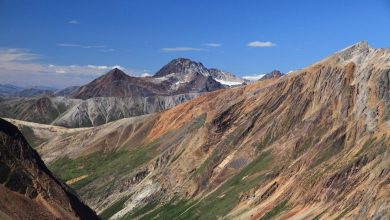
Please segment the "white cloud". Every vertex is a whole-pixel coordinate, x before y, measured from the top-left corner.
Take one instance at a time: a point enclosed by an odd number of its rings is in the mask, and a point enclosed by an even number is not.
[[[74,85],[79,85],[85,83],[110,70],[114,68],[118,68],[124,70],[132,75],[142,74],[143,70],[125,69],[127,68],[117,65],[110,66],[108,65],[66,65],[46,64],[41,61],[42,56],[30,52],[29,50],[16,48],[0,48],[0,82],[5,83],[11,83],[19,85],[25,85],[30,86],[37,85],[56,86],[60,87]]]
[[[185,47],[175,47],[171,48],[162,48],[162,51],[167,52],[178,52],[193,51],[201,51],[205,50],[201,48]]]
[[[222,45],[223,44],[215,43],[208,43],[204,44],[205,46],[212,47],[221,47]]]
[[[58,43],[57,46],[64,47],[70,47],[83,48],[87,49],[96,48],[106,48],[106,46],[104,45],[82,45],[78,44],[66,43]]]
[[[141,77],[150,77],[152,75],[146,72],[145,72],[141,74]]]
[[[250,75],[244,76],[241,78],[251,81],[256,81],[263,77],[265,74],[260,74],[256,75]]]
[[[29,61],[41,58],[41,56],[37,54],[32,53],[25,49],[13,48],[0,48],[0,64],[3,63],[15,61]]]
[[[58,43],[57,46],[66,47],[81,47],[81,45],[76,44],[62,43]]]
[[[247,45],[247,46],[252,47],[275,47],[276,45],[276,44],[269,41],[264,41],[266,42],[260,41],[252,41],[254,42],[249,42]]]
[[[88,68],[96,69],[100,69],[103,70],[108,69],[108,66],[101,66],[91,65],[87,65]]]
[[[79,23],[78,20],[71,20],[67,22],[70,24],[78,24]]]
[[[124,71],[127,69],[123,67],[118,65],[114,65],[116,66],[113,66],[109,69],[117,68],[123,71]]]
[[[116,50],[114,49],[111,48],[107,49],[103,49],[99,51],[106,52],[112,52]]]
[[[87,46],[81,46],[81,47],[89,49],[87,48],[104,48],[107,46],[103,45],[85,45]]]

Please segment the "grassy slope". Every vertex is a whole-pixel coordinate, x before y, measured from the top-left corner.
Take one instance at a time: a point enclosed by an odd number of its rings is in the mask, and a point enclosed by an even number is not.
[[[90,183],[98,178],[102,178],[113,175],[118,175],[138,167],[152,158],[155,154],[158,143],[154,142],[131,151],[123,150],[111,153],[96,152],[86,156],[73,159],[66,157],[59,159],[49,166],[52,172],[58,175],[61,180],[66,181],[85,175],[89,176],[70,185],[73,189],[78,190]]]
[[[169,203],[158,208],[141,218],[142,219],[152,219],[156,218],[161,219],[216,219],[219,217],[224,216],[232,209],[236,206],[239,201],[239,197],[240,193],[245,192],[268,179],[264,172],[271,168],[270,167],[271,158],[269,153],[264,153],[247,166],[239,173],[228,180],[220,187],[218,189],[207,196],[200,201],[193,200],[189,201],[177,201],[173,200]]]

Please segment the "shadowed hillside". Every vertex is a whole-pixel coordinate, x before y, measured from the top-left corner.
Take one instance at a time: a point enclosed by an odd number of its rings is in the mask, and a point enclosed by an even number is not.
[[[82,202],[79,199],[68,187],[56,179],[47,168],[36,152],[28,144],[22,135],[15,126],[0,118],[0,210],[0,219],[98,219],[94,212]]]

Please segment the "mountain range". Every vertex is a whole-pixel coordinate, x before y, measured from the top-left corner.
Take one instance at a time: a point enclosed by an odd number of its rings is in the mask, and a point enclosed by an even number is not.
[[[245,81],[230,73],[214,69],[208,69],[198,62],[183,58],[173,60],[162,68],[152,77],[135,77],[127,75],[121,70],[116,68],[87,84],[79,87],[71,87],[58,91],[51,91],[41,90],[37,91],[21,90],[13,94],[30,94],[35,97],[26,98],[12,97],[0,101],[0,116],[34,122],[50,124],[68,127],[88,127],[101,125],[105,123],[123,118],[147,114],[162,111],[197,97],[207,92],[213,91],[243,84]]]
[[[89,128],[71,128],[7,119],[18,127],[34,146],[51,171],[74,190],[88,206],[97,212],[102,219],[387,219],[390,215],[390,162],[389,158],[390,134],[390,49],[372,49],[367,42],[359,42],[303,69],[284,75],[274,72],[264,79],[248,85],[226,89],[218,89],[204,93],[198,97],[164,111],[122,119]],[[151,78],[149,82],[162,78],[169,81],[165,85],[174,94],[182,88],[192,88],[184,91],[201,91],[208,83],[171,87],[188,75],[210,79],[209,73],[195,62],[191,71],[181,67],[165,66]],[[102,93],[88,86],[79,88],[75,94],[85,94],[79,98]],[[147,89],[150,84],[141,84],[137,94],[159,91]],[[183,74],[176,74],[172,80],[167,72],[178,71]],[[114,94],[128,95],[127,90],[120,90]]]
[[[39,86],[29,87],[26,88],[13,85],[9,84],[0,84],[0,97],[10,97],[8,96],[15,97],[31,97],[41,95],[50,95],[54,94],[56,90],[55,88]]]

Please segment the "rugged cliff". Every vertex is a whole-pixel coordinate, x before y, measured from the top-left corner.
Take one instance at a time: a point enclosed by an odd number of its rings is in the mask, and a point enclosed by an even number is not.
[[[98,219],[94,212],[87,206],[73,193],[71,189],[56,179],[47,168],[35,150],[30,147],[22,135],[15,126],[0,118],[0,217],[2,219]]]

